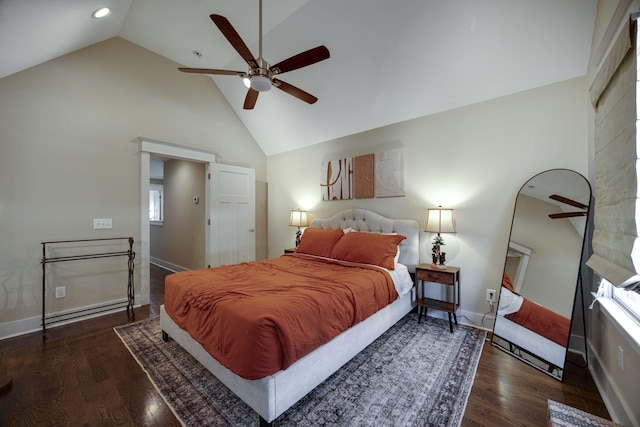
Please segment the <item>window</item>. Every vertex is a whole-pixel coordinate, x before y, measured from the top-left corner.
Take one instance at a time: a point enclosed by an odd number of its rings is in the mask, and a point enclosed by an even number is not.
[[[163,192],[163,184],[150,184],[149,203],[149,219],[151,225],[163,225],[164,216],[163,199],[164,201]]]
[[[615,321],[616,327],[640,348],[640,191],[640,114],[640,68],[638,40],[638,27],[634,21],[626,21],[589,90],[595,110],[595,162],[595,206],[594,229],[592,241],[593,254],[586,263],[602,279],[597,293],[605,312]]]
[[[626,282],[631,284],[624,286],[613,287],[612,297],[626,312],[630,314],[635,321],[640,323],[640,285],[639,276],[635,276]],[[640,102],[638,98],[640,94],[640,61],[635,59],[635,80],[636,80],[634,101],[635,103],[635,117],[638,118],[638,113],[640,110]],[[640,235],[634,239],[633,246],[631,252],[631,258],[636,272],[640,272]],[[635,205],[635,222],[636,234],[640,234],[640,198],[637,198]],[[635,140],[631,139],[635,146],[636,159],[640,150],[640,136],[636,130],[635,135]],[[638,26],[634,24],[633,29],[635,35],[633,44],[636,50],[636,57],[640,50],[637,45]],[[640,189],[640,171],[636,171],[635,178],[636,189]],[[635,197],[640,196],[636,190]],[[640,124],[638,120],[636,127]]]
[[[636,282],[632,285],[624,288],[613,287],[613,296],[615,301],[639,322],[640,322],[640,282]]]

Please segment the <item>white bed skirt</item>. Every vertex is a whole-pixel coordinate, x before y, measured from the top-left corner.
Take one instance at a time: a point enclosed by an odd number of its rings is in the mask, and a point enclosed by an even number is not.
[[[247,380],[238,376],[220,364],[196,341],[188,333],[177,326],[167,314],[163,304],[160,309],[160,322],[162,330],[183,347],[232,391],[260,415],[266,422],[271,422],[317,386],[375,340],[410,311],[414,305],[415,297],[413,289],[394,302],[297,361],[287,369],[258,380]]]

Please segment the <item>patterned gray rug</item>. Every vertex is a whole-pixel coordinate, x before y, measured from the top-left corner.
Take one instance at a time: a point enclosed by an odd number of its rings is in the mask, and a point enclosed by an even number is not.
[[[561,403],[549,399],[548,402],[549,420],[548,425],[551,427],[624,427],[620,424],[616,423]]]
[[[485,332],[462,326],[456,327],[451,335],[447,321],[429,318],[418,324],[416,315],[411,312],[357,356],[300,401],[275,420],[276,426],[380,426],[460,426],[484,342]],[[258,415],[223,385],[174,341],[163,342],[158,317],[114,328],[116,332],[181,422],[187,426],[255,426],[259,424]]]

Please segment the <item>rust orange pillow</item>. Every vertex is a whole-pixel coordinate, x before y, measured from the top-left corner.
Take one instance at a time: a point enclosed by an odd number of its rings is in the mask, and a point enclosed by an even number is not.
[[[393,270],[395,265],[394,259],[398,250],[398,244],[405,239],[405,236],[397,234],[392,235],[361,232],[351,232],[346,234],[335,244],[331,257],[337,259],[354,262],[377,265],[386,269]]]
[[[300,243],[296,249],[296,252],[325,257],[331,257],[334,246],[344,235],[343,229],[329,229],[307,228],[302,235]]]

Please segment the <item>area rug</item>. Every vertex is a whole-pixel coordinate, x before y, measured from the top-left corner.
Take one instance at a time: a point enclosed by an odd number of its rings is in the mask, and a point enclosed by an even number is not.
[[[450,334],[448,322],[428,317],[419,324],[415,313],[410,313],[324,382],[275,420],[275,426],[365,426],[369,425],[434,426],[459,426],[461,422],[473,382],[484,341],[485,332],[459,325]],[[116,332],[143,369],[176,416],[186,426],[258,426],[259,416],[230,391],[174,341],[162,342],[159,318],[155,317],[115,328]]]
[[[558,427],[623,427],[622,425],[588,413],[578,409],[552,400],[548,400],[549,418],[549,426]]]

